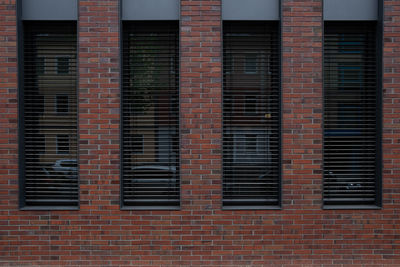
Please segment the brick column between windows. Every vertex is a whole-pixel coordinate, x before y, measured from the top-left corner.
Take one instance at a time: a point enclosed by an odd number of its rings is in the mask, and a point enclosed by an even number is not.
[[[322,34],[323,30],[322,17],[322,1],[308,0],[301,1],[293,0],[283,0],[282,31],[283,70],[282,75],[283,118],[282,131],[282,155],[283,209],[294,209],[300,212],[307,209],[320,209],[322,196],[322,112],[323,107],[322,88]]]
[[[3,196],[0,206],[0,210],[18,209],[18,141],[18,126],[17,121],[18,117],[17,102],[17,31],[16,8],[16,0],[4,1],[0,6],[0,71],[1,75],[0,80],[0,153],[0,195]]]
[[[18,210],[18,132],[17,87],[17,34],[16,0],[4,1],[0,4],[0,105],[0,178],[0,206],[1,214],[0,218],[1,224],[0,236],[2,236],[0,246],[1,255],[0,258],[13,260],[17,259],[14,252],[18,249],[18,243],[15,238],[10,238],[19,227],[8,223],[9,216]]]
[[[399,88],[400,79],[400,24],[397,19],[400,17],[400,1],[384,1],[385,5],[384,27],[383,38],[384,42],[383,59],[383,91],[382,95],[383,111],[383,124],[382,141],[383,163],[383,206],[385,210],[398,209],[400,202],[400,198],[399,194],[400,190],[400,158],[400,87]]]
[[[79,5],[79,20],[78,24],[79,52],[79,136],[80,189],[81,210],[119,210],[119,157],[120,153],[119,136],[120,106],[119,61],[119,0],[80,0]]]
[[[222,106],[221,101],[222,93],[221,54],[221,0],[208,1],[181,0],[181,38],[180,42],[181,48],[180,80],[181,148],[181,184],[182,209],[199,210],[211,210],[220,208],[221,200],[221,157],[222,152],[221,145],[221,134],[222,130],[221,117]]]

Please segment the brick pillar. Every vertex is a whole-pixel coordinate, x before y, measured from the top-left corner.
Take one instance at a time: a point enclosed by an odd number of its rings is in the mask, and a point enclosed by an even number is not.
[[[299,1],[295,0],[283,0],[283,14],[282,18],[283,28],[282,32],[283,70],[282,74],[283,120],[282,152],[283,171],[283,208],[299,210],[310,209],[320,209],[322,198],[322,111],[323,107],[322,88],[322,34],[323,30],[322,1],[310,0]]]
[[[383,140],[383,207],[386,209],[399,209],[400,199],[400,143],[400,86],[399,88],[400,78],[400,24],[398,20],[400,16],[400,1],[384,1],[384,29],[383,38],[384,42],[383,59]]]
[[[221,0],[209,1],[181,0],[181,62],[180,77],[181,83],[180,87],[181,113],[181,174],[182,184],[181,188],[182,204],[182,210],[206,210],[219,209],[221,204],[221,159],[222,155],[221,138],[222,126],[221,113],[222,109],[221,98],[222,87],[221,60],[222,55],[221,48]]]
[[[119,72],[119,0],[80,0],[79,5],[78,37],[79,41],[79,137],[80,188],[81,210],[119,210],[119,158],[120,150],[119,137],[120,105]]]
[[[18,247],[16,243],[17,237],[11,235],[14,231],[18,231],[19,226],[8,223],[11,217],[18,208],[18,149],[17,100],[17,31],[16,4],[15,0],[0,1],[0,114],[0,197],[0,261],[5,260],[12,262],[18,258],[14,252]]]

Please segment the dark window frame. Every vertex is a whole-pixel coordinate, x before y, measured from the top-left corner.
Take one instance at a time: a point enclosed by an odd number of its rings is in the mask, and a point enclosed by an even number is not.
[[[280,88],[281,56],[280,21],[225,21],[223,27],[224,31],[223,68],[223,75],[224,79],[223,86],[223,180],[222,208],[227,210],[268,209],[281,209],[281,152],[280,148],[281,140],[281,92]],[[235,188],[243,182],[236,183],[229,173],[230,166],[236,162],[250,162],[255,163],[259,161],[259,144],[272,152],[262,155],[262,160],[267,160],[271,166],[271,171],[263,171],[264,175],[259,175],[268,185],[266,191],[271,190],[267,195],[263,195],[266,199],[273,198],[272,203],[252,197],[246,197],[241,200],[237,197],[232,197],[232,192],[240,190]],[[245,58],[246,51],[238,50],[237,53],[228,52],[227,35],[230,27],[237,27],[231,32],[245,39],[254,29],[263,31],[276,36],[269,40],[273,52],[262,50],[257,52],[256,59],[256,72],[246,73]],[[236,81],[241,73],[243,82],[247,79],[264,79],[257,77],[263,75],[272,81],[270,85],[274,88],[267,94],[273,94],[263,99],[256,99],[253,109],[246,106],[245,94],[252,95],[257,94],[257,89],[250,86],[251,90],[241,96],[233,94],[233,89],[227,89],[226,76],[234,73]],[[246,127],[236,127],[234,123],[228,124],[227,112],[232,112],[230,117],[238,117],[243,116],[243,120],[238,120],[244,122],[244,117],[251,121],[249,109],[255,111],[257,117],[271,125],[271,129],[254,127],[250,130]],[[246,133],[255,134],[256,150],[248,155],[247,150],[237,160],[234,151],[244,151],[235,145],[236,140],[242,140]],[[225,64],[225,58],[235,58],[235,66],[240,66],[243,70],[231,68]],[[254,174],[261,171],[256,167],[247,166],[247,173]],[[253,157],[252,161],[247,161],[249,157]],[[238,169],[234,174],[243,171]],[[242,63],[237,61],[242,58]],[[261,85],[262,89],[267,85]],[[272,189],[268,188],[272,185]]]
[[[121,103],[121,184],[120,205],[122,210],[180,210],[180,180],[179,169],[180,165],[179,146],[179,49],[179,21],[123,21],[121,29],[121,41],[122,45],[121,54],[121,82],[122,86]],[[140,44],[135,46],[129,39],[134,35],[142,36],[142,41],[146,41],[146,35],[148,31],[153,31],[154,40],[158,39],[157,35],[161,33],[160,40],[165,39],[168,34],[173,33],[173,37],[167,37],[174,45],[165,50],[165,54],[157,57],[159,64],[148,70],[146,77],[152,77],[158,73],[163,77],[169,76],[174,78],[165,84],[169,86],[166,95],[145,92],[139,95],[132,93],[134,88],[140,88],[140,81],[135,78],[136,84],[129,80],[134,74],[133,69],[140,62],[151,63],[138,57],[128,55],[130,49],[139,51]],[[133,125],[124,117],[125,112],[135,114],[137,120],[145,120],[154,115],[161,122],[166,119],[166,113],[177,116],[172,126],[168,126],[165,121],[157,127],[147,126],[159,137],[144,136],[143,154],[135,154],[128,144],[132,145],[132,140],[127,135],[127,129]],[[147,201],[144,195],[142,200],[140,194],[146,194],[143,190],[134,197],[133,192],[145,184],[146,172],[148,177],[153,176],[153,181],[160,180],[159,188],[172,188],[171,194],[166,192],[168,201],[163,200],[162,195],[159,200]],[[152,156],[156,162],[151,164],[137,160],[135,165],[127,162],[129,152],[131,157],[148,157],[148,149],[154,141],[154,152]],[[144,125],[133,128],[132,135],[142,134],[139,132],[144,129]],[[140,97],[140,101],[129,101],[136,96]],[[147,81],[147,87],[152,88],[152,81]],[[128,184],[130,178],[138,184]],[[177,91],[168,96],[168,91]],[[169,155],[164,163],[165,153]],[[168,53],[173,53],[173,61]],[[168,152],[171,145],[173,151]],[[139,71],[146,71],[142,67]],[[150,100],[153,104],[146,104]],[[167,111],[173,107],[174,111]],[[133,104],[142,103],[140,106]],[[146,184],[151,188],[152,184]],[[168,141],[171,137],[174,140]],[[146,53],[145,48],[142,53]]]
[[[54,130],[70,134],[75,132],[73,155],[63,154],[61,158],[70,157],[78,159],[77,148],[77,131],[78,127],[77,110],[73,112],[75,116],[68,118],[68,122],[52,119],[55,114],[54,109],[56,91],[50,89],[66,90],[68,94],[75,94],[77,101],[78,87],[76,67],[63,80],[68,83],[50,83],[55,79],[47,77],[56,75],[55,71],[50,71],[46,62],[63,49],[59,55],[70,54],[70,58],[76,57],[78,52],[77,47],[77,21],[71,21],[23,21],[19,20],[18,25],[18,32],[19,40],[18,44],[19,92],[19,153],[19,209],[24,210],[79,210],[79,178],[77,172],[66,177],[55,171],[56,162],[59,158],[56,152],[56,136]],[[36,149],[37,145],[25,138],[29,136],[44,138],[45,146],[45,152]],[[60,48],[55,42],[63,42],[66,47]],[[74,61],[70,65],[74,66],[78,63]],[[45,58],[37,61],[38,58]]]
[[[364,21],[350,22],[326,21],[324,27],[325,36],[324,53],[324,97],[323,176],[323,209],[381,209],[382,201],[382,161],[381,146],[382,124],[382,24],[378,21]],[[365,106],[370,107],[372,102],[375,106],[369,110],[374,113],[374,135],[369,138],[375,142],[370,141],[362,146],[374,144],[374,169],[369,176],[374,178],[368,178],[366,174],[361,178],[360,172],[354,173],[354,177],[347,182],[347,186],[338,187],[344,182],[342,176],[346,175],[332,169],[334,161],[328,159],[331,155],[329,147],[333,144],[332,137],[342,138],[354,138],[360,134],[360,139],[365,135],[356,129],[362,129],[363,124],[368,125],[369,121],[357,119],[367,115]],[[332,90],[332,80],[334,76],[332,68],[332,62],[337,62],[337,70],[338,74],[336,98],[348,96],[350,100],[357,90],[361,91],[372,92],[362,88],[371,88],[370,84],[375,83],[373,96],[364,95],[363,101],[369,101],[362,108],[362,102],[353,103],[342,100],[337,103],[337,121],[327,120],[328,116],[332,116],[332,106],[332,101],[327,90]],[[368,153],[359,148],[355,148],[346,154],[349,158],[343,166],[347,164],[362,164],[365,157],[356,153]],[[337,34],[338,41],[337,46],[339,60],[341,53],[345,60],[339,61],[334,61],[334,56],[329,55],[328,45],[332,47],[332,38],[328,34]],[[347,200],[331,197],[334,182],[338,184],[337,190],[355,195],[351,192],[360,192],[360,197],[353,196]],[[369,201],[370,197],[362,197],[361,193],[370,191],[370,181],[373,181],[374,198]],[[352,56],[359,55],[363,57],[364,63],[349,62],[346,58]],[[336,130],[327,130],[332,123],[336,123]],[[367,172],[367,166],[364,167],[362,172]],[[358,70],[359,74],[351,70]],[[330,70],[330,76],[326,76]],[[364,33],[366,37],[360,36]],[[350,39],[352,35],[357,36]],[[337,147],[336,152],[341,149]]]

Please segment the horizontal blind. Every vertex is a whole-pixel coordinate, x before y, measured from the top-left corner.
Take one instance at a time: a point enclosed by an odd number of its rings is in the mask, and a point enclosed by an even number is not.
[[[372,205],[376,203],[377,195],[377,183],[379,175],[377,171],[377,116],[379,116],[377,86],[376,27],[375,22],[326,22],[325,27],[324,50],[324,205]]]
[[[123,135],[123,203],[124,207],[141,208],[158,208],[165,209],[178,207],[180,202],[179,161],[179,78],[178,57],[179,53],[178,22],[174,21],[162,22],[128,22],[123,25],[123,101],[122,105]]]
[[[76,22],[39,22],[25,21],[23,26],[24,30],[23,43],[24,69],[22,98],[23,120],[24,171],[23,169],[23,198],[24,206],[78,206],[77,150],[77,92],[76,88],[77,76],[76,68],[77,52]]]
[[[279,90],[280,84],[279,71],[280,67],[279,38],[278,32],[279,22],[225,22],[223,37],[223,171],[223,205],[227,208],[259,208],[279,205],[280,201],[279,149],[280,133],[280,94]]]

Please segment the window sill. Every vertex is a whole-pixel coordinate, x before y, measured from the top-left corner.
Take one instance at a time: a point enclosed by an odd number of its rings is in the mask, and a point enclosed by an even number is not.
[[[377,210],[382,209],[382,207],[375,205],[324,205],[323,208],[325,210]]]
[[[260,206],[252,206],[248,205],[250,206],[226,206],[222,207],[222,210],[280,210],[283,209],[279,206],[266,206],[268,205]]]
[[[38,207],[34,206],[29,206],[25,207],[21,207],[20,210],[23,211],[55,211],[72,210],[79,210],[79,207],[75,206],[42,206]]]
[[[169,210],[173,211],[176,210],[180,210],[180,207],[178,206],[123,206],[119,209],[122,210],[142,210],[140,211],[147,210],[149,211],[154,210]]]

